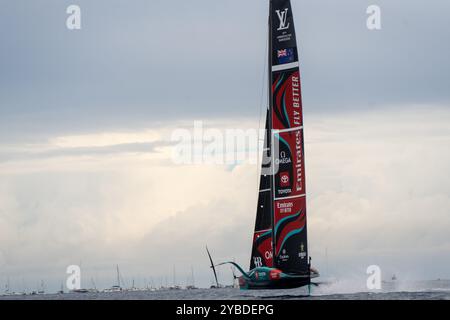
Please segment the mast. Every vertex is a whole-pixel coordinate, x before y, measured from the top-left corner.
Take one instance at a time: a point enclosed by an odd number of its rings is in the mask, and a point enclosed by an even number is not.
[[[270,154],[271,161],[272,175],[269,180],[270,188],[270,226],[272,231],[271,242],[272,266],[276,266],[273,259],[275,245],[274,222],[274,212],[273,208],[274,190],[273,178],[274,172],[274,157],[273,138],[272,134],[273,130],[272,113],[273,96],[272,89],[272,55],[273,47],[272,18],[273,2],[274,1],[270,0],[269,8],[268,37],[268,118],[269,128],[267,128],[268,142],[268,146]]]
[[[116,267],[117,277],[117,285],[120,289],[121,286],[120,279],[119,267],[117,263]]]
[[[10,279],[8,276],[7,281],[5,287],[5,294],[7,294],[7,296],[10,292]]]
[[[270,120],[272,144],[272,167],[273,171],[271,185],[273,246],[274,266],[287,273],[309,275],[309,269],[306,222],[306,201],[303,126],[303,115],[299,61],[293,15],[290,0],[271,0],[270,19],[271,29],[270,56],[269,60],[270,70]]]
[[[96,290],[97,290],[96,284],[95,283],[94,278],[91,278],[91,282],[93,286],[93,289]]]
[[[195,287],[195,283],[194,270],[192,265],[191,268],[191,276],[192,286]]]
[[[258,192],[258,198],[255,227],[254,229],[252,250],[250,262],[250,269],[264,266],[273,267],[273,206],[272,202],[273,196],[272,173],[271,169],[272,161],[271,116],[271,92],[269,84],[268,97],[268,102],[266,114],[265,133],[264,141],[263,160],[261,165],[260,184]],[[271,84],[271,56],[272,46],[271,19],[269,14],[268,21],[268,49],[267,53],[268,63],[268,83]],[[272,0],[269,4],[270,13],[272,6]]]
[[[175,265],[173,265],[173,286],[175,289],[176,285],[176,272]]]

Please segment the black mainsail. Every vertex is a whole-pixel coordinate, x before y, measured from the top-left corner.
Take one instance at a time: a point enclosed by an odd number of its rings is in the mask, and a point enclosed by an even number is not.
[[[272,176],[271,159],[270,114],[268,110],[266,117],[265,136],[263,158],[261,170],[260,182],[258,198],[256,220],[253,241],[252,255],[250,263],[250,269],[263,266],[269,267],[273,267],[273,238],[272,195]]]
[[[264,157],[271,161],[263,161],[259,192],[257,213],[254,236],[250,269],[264,266],[277,268],[286,273],[291,274],[309,275],[308,247],[307,242],[305,174],[304,153],[302,100],[298,53],[291,5],[290,0],[270,0],[269,32],[269,103],[266,121],[266,131]]]

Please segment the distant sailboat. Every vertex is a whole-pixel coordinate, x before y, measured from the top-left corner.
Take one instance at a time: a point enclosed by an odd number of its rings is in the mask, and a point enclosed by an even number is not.
[[[91,281],[92,287],[93,288],[89,289],[89,292],[93,293],[97,293],[99,292],[97,288],[96,284],[93,277],[92,279],[91,277]]]
[[[175,264],[173,267],[173,285],[168,289],[175,290],[179,290],[182,288],[177,284],[176,271]]]
[[[192,266],[191,267],[191,275],[186,286],[186,289],[190,290],[197,289],[196,285],[195,287],[195,283],[194,270]]]
[[[110,289],[106,289],[105,292],[121,292],[122,290],[120,276],[119,266],[117,264],[116,266],[116,276],[117,284],[112,286]]]
[[[10,293],[10,283],[9,276],[5,285],[4,295],[5,293],[5,295],[9,295]]]
[[[45,284],[43,280],[41,280],[40,287],[37,292],[37,294],[45,294]]]
[[[262,164],[257,212],[250,266],[250,271],[246,272],[234,262],[226,262],[234,265],[242,274],[239,280],[241,289],[261,289],[302,287],[311,283],[310,279],[319,276],[318,272],[311,267],[311,259],[308,254],[306,207],[305,174],[303,130],[303,118],[299,62],[294,22],[290,0],[270,0],[269,31],[269,103],[267,111],[264,157],[270,160]]]
[[[64,294],[64,286],[62,282],[61,285],[59,292],[58,290],[58,294]]]

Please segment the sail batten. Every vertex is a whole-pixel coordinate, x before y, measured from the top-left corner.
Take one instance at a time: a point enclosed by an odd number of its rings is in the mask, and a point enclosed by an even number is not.
[[[294,63],[290,63],[282,65],[277,65],[272,67],[272,70],[273,72],[286,70],[294,68],[299,67],[299,63],[297,62],[292,62]]]

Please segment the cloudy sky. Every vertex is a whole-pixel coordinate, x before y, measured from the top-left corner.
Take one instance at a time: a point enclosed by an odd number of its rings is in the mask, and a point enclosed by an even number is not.
[[[134,1],[50,1],[0,0],[0,287],[9,279],[14,290],[35,289],[42,278],[50,289],[56,290],[65,279],[66,266],[81,263],[83,286],[90,286],[92,277],[99,287],[113,284],[115,264],[119,264],[126,282],[172,282],[174,265],[178,283],[185,284],[192,265],[198,285],[208,286],[212,280],[203,246],[208,244],[217,260],[233,258],[244,266],[248,266],[256,203],[258,171],[255,164],[243,162],[232,165],[177,165],[173,162],[171,134],[178,128],[192,129],[195,120],[201,120],[206,128],[258,129],[264,94],[267,1],[248,0]],[[450,161],[450,37],[449,2],[445,0],[417,1],[293,0],[303,82],[310,249],[315,265],[327,276],[364,278],[367,265],[379,264],[386,278],[396,272],[401,279],[450,278],[450,183],[447,173]],[[82,30],[71,31],[66,28],[66,7],[75,3],[81,7]],[[372,3],[381,7],[382,30],[368,31],[366,8]],[[219,271],[223,282],[232,281],[229,269]]]

